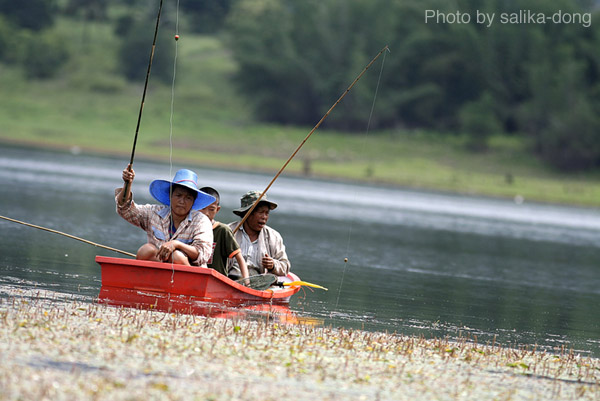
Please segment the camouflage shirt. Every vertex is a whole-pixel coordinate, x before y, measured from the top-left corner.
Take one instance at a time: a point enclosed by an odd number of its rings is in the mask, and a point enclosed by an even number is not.
[[[229,226],[220,222],[215,222],[213,225],[214,247],[214,251],[212,260],[208,262],[208,267],[212,268],[227,276],[228,274],[228,260],[233,258],[240,252],[240,247],[235,239]]]

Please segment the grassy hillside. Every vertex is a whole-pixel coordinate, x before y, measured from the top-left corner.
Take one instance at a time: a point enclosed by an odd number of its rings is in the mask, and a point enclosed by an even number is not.
[[[314,176],[474,194],[593,206],[600,206],[600,178],[597,172],[575,175],[567,175],[556,173],[540,163],[527,152],[527,144],[519,138],[501,136],[493,137],[489,151],[478,154],[466,152],[463,137],[416,131],[365,132],[360,135],[318,129],[286,170],[287,174],[309,174]],[[254,122],[248,102],[236,94],[230,78],[237,67],[219,38],[183,35],[178,44],[177,70],[171,119],[171,86],[151,79],[143,116],[136,153],[137,158],[168,160],[171,140],[174,159],[193,165],[221,166],[233,169],[251,169],[275,173],[312,128],[270,125]],[[25,81],[21,71],[0,65],[0,85],[5,95],[0,97],[0,142],[121,155],[125,166],[129,158],[142,94],[142,84],[129,84],[117,74],[119,67],[115,57],[118,41],[109,26],[98,24],[82,25],[71,20],[61,20],[55,29],[71,39],[69,45],[73,57],[59,78],[49,81]]]

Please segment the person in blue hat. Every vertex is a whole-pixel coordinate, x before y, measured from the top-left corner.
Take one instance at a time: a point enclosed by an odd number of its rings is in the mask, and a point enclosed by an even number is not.
[[[211,221],[199,210],[215,202],[214,197],[199,190],[197,174],[187,168],[177,171],[172,181],[160,180],[152,181],[149,188],[151,195],[163,205],[138,205],[133,200],[133,196],[129,189],[135,177],[135,173],[130,165],[121,173],[124,183],[123,188],[117,188],[115,192],[116,209],[119,215],[132,224],[146,231],[148,241],[138,249],[136,256],[137,259],[206,267],[207,262],[211,259],[213,250],[213,233]]]

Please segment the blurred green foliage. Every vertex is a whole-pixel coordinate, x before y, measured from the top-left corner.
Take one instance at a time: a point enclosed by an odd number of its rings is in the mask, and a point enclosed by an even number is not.
[[[594,140],[600,128],[598,119],[592,117],[600,113],[600,58],[596,50],[600,44],[600,29],[591,22],[599,14],[592,9],[593,3],[564,0],[549,2],[525,0],[492,0],[484,3],[466,0],[453,2],[430,0],[239,0],[233,6],[227,24],[229,43],[240,66],[236,79],[239,87],[253,102],[257,113],[264,120],[282,123],[309,124],[318,120],[380,48],[387,44],[392,49],[382,73],[377,112],[370,126],[377,128],[407,127],[433,129],[447,133],[460,132],[470,135],[469,149],[482,151],[486,149],[486,138],[495,133],[506,132],[528,136],[536,153],[561,170],[576,170],[600,166],[600,140]],[[361,132],[365,130],[379,74],[372,72],[326,123],[330,127]],[[475,21],[478,13],[495,14],[495,22],[487,24]],[[458,11],[469,16],[469,23],[458,23],[450,17]],[[546,23],[532,23],[529,14],[556,18]],[[426,20],[427,11],[434,12],[437,18]]]
[[[237,66],[233,75],[236,86],[261,121],[312,127],[382,47],[388,44],[391,51],[379,60],[325,122],[324,127],[363,133],[368,126],[373,129],[426,129],[451,135],[467,134],[466,147],[475,152],[485,152],[492,135],[506,133],[528,139],[532,153],[563,172],[590,169],[600,166],[600,55],[600,29],[594,22],[600,15],[594,0],[491,0],[484,2],[469,0],[444,1],[436,0],[185,0],[177,2],[166,0],[152,70],[153,77],[168,83],[172,77],[174,50],[172,32],[180,23],[186,31],[225,37]],[[68,39],[49,29],[59,18],[77,18],[91,26],[94,20],[109,24],[119,39],[117,48],[103,49],[107,59],[115,60],[114,86],[108,73],[93,79],[97,87],[109,93],[123,86],[123,79],[139,82],[144,80],[159,1],[133,0],[31,0],[24,2],[0,0],[0,62],[21,65],[29,79],[55,78],[69,62]],[[521,18],[523,13],[559,18],[545,23],[500,18]],[[468,24],[452,19],[457,12],[470,17]],[[475,19],[484,13],[495,16],[494,23]],[[376,99],[376,113],[370,113]],[[11,45],[17,39],[20,46]]]
[[[23,64],[25,73],[28,78],[48,78],[54,76],[68,58],[68,52],[66,48],[62,43],[62,39],[54,33],[45,33],[43,34],[29,34],[23,35],[22,40],[26,43],[21,61]]]
[[[144,14],[141,18],[132,20],[127,24],[121,24],[116,27],[116,32],[121,38],[118,56],[120,66],[120,70],[125,77],[132,81],[144,81],[148,67],[149,60],[156,23],[156,15]],[[173,67],[174,48],[170,45],[173,38],[167,29],[159,29],[152,64],[152,76],[168,83],[172,79]],[[163,28],[169,23],[167,22],[161,24]]]
[[[40,31],[51,26],[54,22],[56,14],[59,11],[54,0],[30,0],[24,1],[4,0],[0,0],[0,15],[4,16],[8,22],[19,28],[27,29],[35,31]]]
[[[189,25],[192,31],[197,33],[210,34],[220,31],[230,10],[233,0],[180,0],[180,7],[187,17],[189,21]]]
[[[58,9],[52,0],[33,0],[25,2],[19,2],[7,0],[0,0],[0,61],[11,64],[21,64],[28,78],[52,78],[68,58],[68,52],[60,37],[46,31],[53,25]],[[13,45],[18,42],[20,46]]]

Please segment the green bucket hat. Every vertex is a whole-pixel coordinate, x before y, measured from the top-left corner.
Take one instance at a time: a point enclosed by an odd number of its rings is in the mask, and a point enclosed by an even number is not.
[[[243,217],[256,201],[260,197],[261,193],[260,191],[250,191],[242,196],[241,201],[241,207],[233,210],[233,213],[241,217]],[[267,200],[266,194],[260,199],[260,204],[264,203],[268,205],[271,211],[278,206],[277,203]]]

